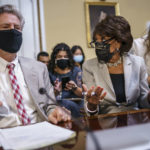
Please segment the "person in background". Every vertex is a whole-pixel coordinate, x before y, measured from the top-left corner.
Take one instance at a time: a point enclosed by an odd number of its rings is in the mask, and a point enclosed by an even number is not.
[[[43,63],[47,65],[47,68],[50,60],[49,55],[47,52],[41,51],[43,52],[39,52],[37,56],[37,60],[42,62]]]
[[[71,49],[71,51],[73,55],[73,59],[75,63],[75,65],[81,68],[82,70],[82,64],[83,64],[85,60],[85,56],[82,48],[80,47],[82,46],[74,45]]]
[[[54,47],[52,52],[51,54],[51,58],[49,66],[49,73],[52,84],[54,85],[55,95],[58,102],[61,105],[70,110],[72,115],[75,117],[79,117],[80,115],[80,110],[83,106],[82,93],[82,75],[81,70],[79,67],[75,66],[73,60],[73,56],[68,45],[64,43],[59,43]],[[78,101],[73,101],[73,99],[81,99]]]
[[[95,47],[95,52],[97,57],[86,61],[83,65],[83,82],[87,86],[83,86],[84,91],[87,92],[85,100],[85,110],[88,115],[100,114],[113,113],[131,110],[136,110],[140,108],[150,108],[150,96],[149,89],[147,81],[147,73],[145,64],[143,58],[130,54],[129,52],[132,46],[133,40],[131,33],[130,26],[126,19],[121,16],[108,16],[98,24],[95,28],[93,35],[93,42],[90,44]]]
[[[55,99],[53,87],[50,82],[49,78],[48,71],[45,65],[41,63],[28,58],[23,57],[19,57],[17,54],[21,46],[22,42],[22,32],[24,24],[24,20],[21,14],[14,6],[10,5],[4,5],[0,7],[0,128],[13,127],[11,126],[26,125],[31,124],[43,121],[49,121],[55,124],[61,121],[66,121],[71,119],[70,112],[63,108],[55,106]],[[45,94],[41,95],[39,91],[40,88],[44,88],[47,93],[48,93],[50,98],[48,98]]]
[[[150,27],[148,30],[148,34],[140,38],[134,39],[132,47],[132,51],[135,55],[140,56],[144,58],[148,74],[148,83],[150,88]]]

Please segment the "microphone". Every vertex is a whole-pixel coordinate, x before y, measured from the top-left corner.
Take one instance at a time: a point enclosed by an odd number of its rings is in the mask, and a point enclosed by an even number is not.
[[[45,88],[41,88],[40,87],[39,92],[41,95],[46,95],[49,100],[50,98],[53,103],[58,105],[57,101],[55,101],[52,99],[51,98],[48,94]]]
[[[39,92],[42,96],[43,94],[47,94],[47,92],[45,88],[41,88],[40,87]]]
[[[79,128],[84,130],[89,133],[92,138],[94,143],[95,143],[96,150],[101,150],[100,144],[99,144],[97,139],[96,136],[95,136],[90,128],[86,126],[87,127],[83,127],[82,123],[80,123],[82,122],[78,120],[72,116],[71,117],[74,122]],[[45,94],[47,97],[49,99],[55,104],[58,106],[63,107],[61,106],[56,102],[58,101],[55,101],[52,99],[51,98],[48,94],[45,88],[40,88],[39,91],[40,94],[43,95]],[[65,110],[65,109],[62,109],[66,114],[71,115],[68,113],[69,112]]]

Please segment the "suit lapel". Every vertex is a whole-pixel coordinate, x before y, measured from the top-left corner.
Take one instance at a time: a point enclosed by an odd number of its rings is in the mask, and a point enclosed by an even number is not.
[[[24,59],[19,58],[19,62],[21,66],[21,68],[23,72],[25,81],[26,81],[27,85],[31,92],[33,94],[35,90],[35,89],[38,88],[33,86],[36,85],[31,83],[36,83],[37,82],[37,78],[36,73],[32,67],[33,66],[29,64],[23,60]]]
[[[131,76],[132,70],[132,63],[130,59],[128,58],[130,57],[124,56],[123,59],[124,68],[124,72],[125,86],[125,92],[127,100],[128,100],[128,93],[131,93],[129,92],[127,91],[131,88],[129,87],[130,85]]]

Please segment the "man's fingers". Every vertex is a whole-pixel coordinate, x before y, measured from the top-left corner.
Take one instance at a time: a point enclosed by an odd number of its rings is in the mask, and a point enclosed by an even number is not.
[[[64,118],[62,108],[58,107],[59,108],[55,108],[57,109],[56,114],[57,120],[58,122],[63,121]]]
[[[61,116],[59,107],[56,107],[58,108],[54,108],[56,109],[49,115],[48,120],[53,123],[56,124],[61,121],[62,116]]]
[[[71,119],[71,111],[70,111],[64,107],[60,108],[62,109],[62,121],[70,121]]]
[[[71,119],[71,114],[70,116],[71,112],[65,108],[57,107],[58,108],[54,108],[56,109],[49,115],[48,120],[53,123],[56,124],[59,122],[64,121],[70,121]]]
[[[53,113],[52,111],[52,115],[51,113],[48,117],[48,121],[49,121],[54,124],[57,124],[58,123],[57,119]]]

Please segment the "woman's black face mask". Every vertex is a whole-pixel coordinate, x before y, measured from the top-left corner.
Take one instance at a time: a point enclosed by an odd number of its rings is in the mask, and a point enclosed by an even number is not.
[[[63,70],[67,68],[68,66],[69,68],[69,59],[58,59],[57,61],[56,59],[56,64],[59,68]]]
[[[100,42],[95,42],[95,51],[99,62],[102,63],[108,63],[112,57],[115,53],[116,52],[110,53],[110,44],[107,42],[113,39],[111,37],[111,39]]]

